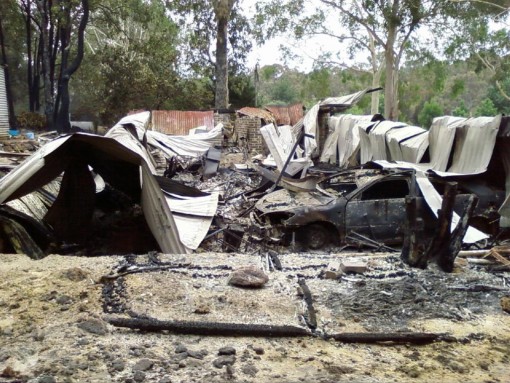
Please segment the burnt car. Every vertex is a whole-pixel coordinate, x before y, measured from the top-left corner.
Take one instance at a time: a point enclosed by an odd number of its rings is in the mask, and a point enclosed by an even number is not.
[[[425,234],[433,234],[437,220],[416,185],[414,173],[410,171],[389,172],[361,169],[330,177],[321,183],[317,191],[309,192],[295,192],[284,189],[278,190],[265,196],[257,202],[254,218],[259,227],[264,229],[267,236],[282,239],[285,244],[294,239],[311,249],[319,249],[333,242],[338,245],[348,243],[349,235],[353,233],[361,235],[379,243],[387,245],[402,244],[404,237],[404,227],[406,220],[405,198],[409,195],[416,196],[419,215],[422,219]],[[460,212],[471,194],[477,194],[479,201],[470,222],[475,227],[489,234],[497,233],[499,216],[496,209],[504,202],[505,194],[503,190],[496,190],[475,179],[468,182],[459,182],[455,203],[455,211]],[[431,178],[431,182],[440,195],[444,190],[444,180]]]

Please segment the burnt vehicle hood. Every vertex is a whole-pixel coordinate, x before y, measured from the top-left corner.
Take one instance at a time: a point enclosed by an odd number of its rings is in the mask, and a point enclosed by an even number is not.
[[[290,213],[295,212],[305,207],[313,207],[329,205],[334,202],[338,198],[331,197],[318,192],[293,192],[286,189],[282,189],[268,194],[262,198],[256,203],[255,207],[261,214]]]

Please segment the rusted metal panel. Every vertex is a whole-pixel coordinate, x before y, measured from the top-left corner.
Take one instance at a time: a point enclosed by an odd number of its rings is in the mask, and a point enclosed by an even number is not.
[[[208,130],[214,129],[214,118],[213,111],[152,111],[152,129],[159,132],[170,135],[188,135],[189,130],[201,126],[206,126]]]
[[[262,119],[267,123],[274,123],[276,122],[275,117],[271,112],[263,109],[251,107],[244,107],[237,111],[237,113],[248,116],[253,117],[261,118]]]
[[[303,118],[303,109],[304,107],[302,103],[296,103],[296,104],[285,106],[266,106],[265,108],[271,112],[275,117],[278,125],[294,125],[298,122]]]
[[[9,122],[9,118],[7,98],[7,94],[5,84],[5,79],[4,68],[0,67],[0,139],[8,138]]]

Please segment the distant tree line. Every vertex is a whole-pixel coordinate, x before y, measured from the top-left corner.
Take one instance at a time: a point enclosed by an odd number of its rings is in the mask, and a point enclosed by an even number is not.
[[[388,118],[426,126],[436,114],[474,115],[508,113],[510,102],[509,50],[508,7],[505,0],[354,0],[350,1],[316,0],[262,0],[256,3],[256,13],[248,14],[244,0],[3,0],[0,5],[0,62],[8,76],[10,106],[19,118],[10,124],[36,124],[38,120],[26,112],[44,115],[46,128],[69,131],[69,119],[88,119],[108,126],[132,109],[221,109],[301,102],[308,106],[326,97],[351,93],[363,88],[383,86],[384,90],[373,94],[354,109],[356,113],[382,113]],[[314,36],[329,36],[343,45],[341,51],[325,53],[315,58],[314,69],[305,74],[293,68],[288,60],[281,64],[252,68],[246,68],[246,58],[255,43],[261,44],[280,34],[299,42]],[[300,54],[299,50],[281,49],[283,59]]]

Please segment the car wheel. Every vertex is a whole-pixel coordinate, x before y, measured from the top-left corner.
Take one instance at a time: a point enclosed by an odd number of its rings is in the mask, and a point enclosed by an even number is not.
[[[311,249],[316,250],[324,247],[329,244],[331,238],[330,236],[330,232],[326,226],[319,224],[312,224],[303,228],[304,238],[305,242],[305,246]]]

